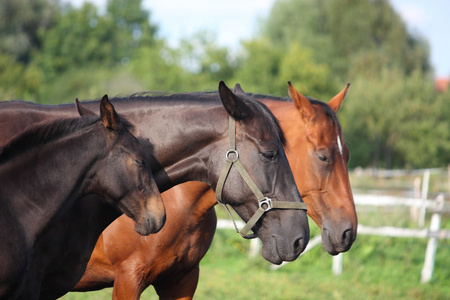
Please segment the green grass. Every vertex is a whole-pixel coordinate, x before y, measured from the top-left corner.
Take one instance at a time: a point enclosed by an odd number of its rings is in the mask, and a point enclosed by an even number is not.
[[[376,300],[393,299],[416,299],[433,300],[450,299],[450,240],[440,240],[436,255],[433,280],[429,283],[421,284],[420,279],[428,239],[394,238],[359,235],[350,251],[344,254],[343,274],[336,277],[331,271],[332,257],[319,246],[316,247],[295,261],[273,272],[269,268],[270,264],[260,256],[253,258],[248,258],[249,241],[242,238],[232,230],[217,230],[211,249],[201,263],[200,280],[194,299],[325,299],[329,300],[352,299]],[[358,217],[361,224],[373,226],[397,226],[414,228],[418,226],[410,220],[409,209],[363,208],[358,206]],[[98,292],[86,293],[71,293],[63,298],[67,300],[86,299],[111,299],[111,289],[106,289]],[[365,187],[373,186],[377,188],[381,186],[400,185],[383,179],[358,178],[357,180],[352,179],[352,186],[359,188],[358,183]],[[158,299],[153,288],[149,286],[140,299]],[[446,188],[447,177],[437,178],[432,176],[430,184],[435,187],[437,179],[441,188]],[[311,237],[321,233],[318,227],[310,221]],[[412,186],[412,178],[392,179],[402,181],[406,189]],[[450,230],[450,219],[448,213],[443,220],[442,227]],[[228,218],[218,206],[217,210],[221,217]],[[430,215],[426,215],[429,224]]]
[[[249,258],[247,253],[250,242],[241,238],[231,230],[221,230],[216,233],[212,247],[201,264],[200,282],[195,297],[197,299],[352,299],[447,299],[450,295],[450,270],[449,266],[450,248],[450,240],[440,240],[437,252],[433,279],[431,283],[420,284],[420,275],[423,264],[427,240],[423,239],[389,238],[359,235],[351,250],[344,254],[343,274],[339,277],[331,273],[332,257],[318,246],[295,261],[273,272],[269,268],[270,264],[260,257]],[[71,293],[63,299],[109,299],[111,295],[111,288],[102,291],[89,293]],[[150,286],[143,295],[141,299],[157,299],[154,289]],[[319,232],[312,224],[314,234]]]
[[[450,295],[448,259],[450,252],[450,244],[447,240],[440,243],[436,259],[436,267],[433,282],[428,284],[419,284],[420,274],[426,249],[426,240],[385,238],[379,237],[359,236],[350,252],[344,254],[344,268],[342,276],[336,276],[331,273],[332,258],[320,247],[316,247],[296,261],[276,271],[269,271],[267,263],[260,258],[249,259],[236,248],[235,253],[232,257],[226,257],[222,252],[224,242],[230,239],[235,240],[231,233],[222,231],[217,234],[212,248],[202,263],[201,272],[201,282],[196,295],[198,299],[222,299],[226,298],[237,299],[393,299],[444,299]]]

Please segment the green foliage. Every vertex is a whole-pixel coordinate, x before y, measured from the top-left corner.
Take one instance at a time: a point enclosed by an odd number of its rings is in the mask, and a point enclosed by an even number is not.
[[[216,89],[220,80],[228,81],[233,75],[236,68],[233,61],[229,56],[231,52],[225,47],[218,46],[215,35],[211,32],[207,31],[200,31],[185,39],[181,40],[180,47],[174,52],[177,58],[178,65],[182,67],[189,75],[188,83],[191,88],[186,89],[199,91],[212,88]]]
[[[130,66],[133,73],[144,86],[144,90],[155,91],[183,91],[178,88],[178,85],[183,84],[184,70],[174,62],[174,54],[172,50],[160,43],[155,46],[151,47],[140,47],[130,62]]]
[[[22,63],[28,63],[33,50],[40,50],[41,42],[38,33],[41,30],[53,26],[55,18],[58,16],[59,8],[58,1],[50,0],[35,0],[31,1],[25,0],[0,0],[0,51],[10,56],[15,61]]]
[[[113,34],[113,29],[110,20],[100,17],[96,7],[86,2],[80,10],[74,9],[69,9],[64,16],[60,18],[56,26],[41,32],[42,42],[42,52],[38,56],[38,60],[43,69],[48,74],[48,78],[52,80],[58,75],[70,69],[74,66],[80,67],[92,64],[103,64],[107,66],[111,65],[117,58],[112,55],[114,50],[113,46],[110,42]]]
[[[136,50],[141,46],[147,46],[153,44],[156,29],[148,22],[148,13],[140,8],[141,0],[128,1],[116,0],[108,2],[108,12],[105,16],[99,15],[97,7],[89,3],[84,3],[81,9],[68,8],[58,21],[56,25],[49,29],[41,31],[42,51],[38,57],[41,66],[52,80],[58,75],[74,67],[98,66],[113,67],[121,64],[126,66]]]
[[[148,46],[154,44],[154,37],[158,28],[150,23],[150,13],[142,8],[142,0],[108,0],[107,5],[107,18],[112,20],[114,33],[110,42],[112,45],[115,57],[119,60],[128,59],[133,56],[133,52],[138,48],[142,46]]]
[[[327,65],[323,63],[314,63],[313,59],[312,50],[308,48],[302,48],[299,44],[295,43],[291,45],[290,49],[282,58],[280,65],[280,73],[277,82],[283,81],[283,90],[286,90],[286,82],[289,81],[295,83],[295,87],[305,95],[313,95],[320,98],[327,99],[331,97],[330,91],[332,91],[336,88],[330,82],[330,71]]]
[[[130,61],[130,65],[134,75],[143,83],[147,90],[179,92],[200,91],[216,89],[220,80],[228,80],[232,75],[234,71],[233,63],[227,60],[228,50],[217,45],[214,37],[208,32],[198,32],[188,39],[181,41],[180,49],[172,49],[166,45],[163,41],[158,41],[151,46],[145,47],[140,47]]]
[[[397,167],[409,167],[413,168],[446,166],[442,163],[448,162],[448,156],[439,154],[447,152],[448,143],[442,141],[448,134],[449,122],[445,115],[448,111],[443,95],[437,95],[431,81],[424,79],[424,75],[418,70],[406,77],[400,69],[389,69],[385,68],[379,77],[360,77],[353,83],[348,96],[339,115],[351,152],[351,167],[372,165],[371,166],[388,168]],[[437,99],[442,99],[438,103]]]
[[[279,70],[282,54],[281,49],[274,47],[273,48],[267,40],[262,39],[258,40],[254,40],[244,43],[245,58],[243,59],[241,67],[237,71],[235,77],[237,82],[238,82],[242,85],[243,89],[249,92],[256,92],[272,94],[276,94],[281,91],[274,86],[279,86],[276,77],[279,72]],[[284,88],[284,94],[286,93],[287,87]]]
[[[39,101],[44,104],[50,104],[69,103],[73,102],[76,97],[81,100],[92,99],[97,99],[106,94],[112,97],[118,95],[123,95],[130,94],[138,90],[143,90],[143,86],[138,80],[134,78],[129,69],[121,66],[111,69],[105,69],[89,67],[81,68],[77,68],[64,73],[54,80],[51,85],[45,85],[40,90]]]
[[[248,41],[244,45],[245,57],[242,59],[241,66],[236,72],[235,77],[235,81],[241,83],[245,91],[259,93],[272,94],[282,96],[287,96],[287,82],[291,81],[297,89],[306,95],[314,95],[314,97],[319,97],[323,96],[328,99],[334,91],[336,89],[330,80],[329,68],[324,64],[315,63],[313,57],[311,49],[302,47],[298,44],[292,44],[287,50],[276,47],[269,43],[267,39]]]
[[[21,98],[26,99],[36,100],[35,96],[43,79],[43,75],[37,67],[33,65],[25,65],[18,62],[14,63],[10,56],[0,52],[0,99],[5,100]]]
[[[430,66],[428,60],[428,51],[427,47],[422,40],[407,33],[406,27],[399,15],[395,13],[387,0],[365,1],[354,1],[332,0],[328,8],[329,24],[330,35],[338,56],[347,58],[352,64],[352,55],[364,56],[364,53],[378,53],[378,57],[384,56],[388,58],[387,64],[390,65],[398,66],[407,74],[418,68],[424,71],[430,70]]]
[[[314,50],[314,58],[319,62],[325,63],[330,67],[333,74],[345,82],[352,65],[361,65],[360,59],[366,62],[370,58],[386,58],[388,65],[397,65],[408,74],[417,68],[427,72],[430,68],[428,60],[428,48],[424,41],[407,33],[406,28],[387,0],[378,0],[374,1],[366,0],[357,1],[341,0],[287,0],[276,2],[262,28],[262,35],[270,40],[271,44],[287,48],[294,43],[298,43],[304,47],[309,47]]]

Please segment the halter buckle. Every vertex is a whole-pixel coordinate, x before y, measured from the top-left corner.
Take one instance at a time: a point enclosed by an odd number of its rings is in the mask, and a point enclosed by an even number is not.
[[[265,211],[266,212],[272,209],[272,199],[268,198],[269,197],[264,197],[263,199],[259,201],[259,207]],[[267,207],[263,207],[264,204]]]

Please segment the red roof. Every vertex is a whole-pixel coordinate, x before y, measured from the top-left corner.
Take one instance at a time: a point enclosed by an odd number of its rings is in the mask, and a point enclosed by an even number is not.
[[[448,77],[440,77],[435,79],[435,89],[440,92],[442,92],[447,91],[449,86],[450,80],[450,78]]]

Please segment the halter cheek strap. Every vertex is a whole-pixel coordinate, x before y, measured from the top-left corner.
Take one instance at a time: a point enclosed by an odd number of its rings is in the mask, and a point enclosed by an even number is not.
[[[239,158],[239,154],[236,149],[236,121],[229,116],[229,149],[226,154],[226,161],[218,180],[215,193],[218,203],[222,204],[226,209],[232,220],[237,233],[238,233],[243,237],[248,239],[257,237],[255,234],[247,234],[261,217],[262,217],[264,213],[272,209],[296,209],[307,210],[306,204],[302,202],[272,201],[273,200],[263,195],[262,193],[244,167]],[[233,164],[236,167],[241,176],[252,191],[258,200],[259,207],[244,227],[240,230],[238,229],[233,217],[227,205],[223,203],[221,198],[225,182]]]

